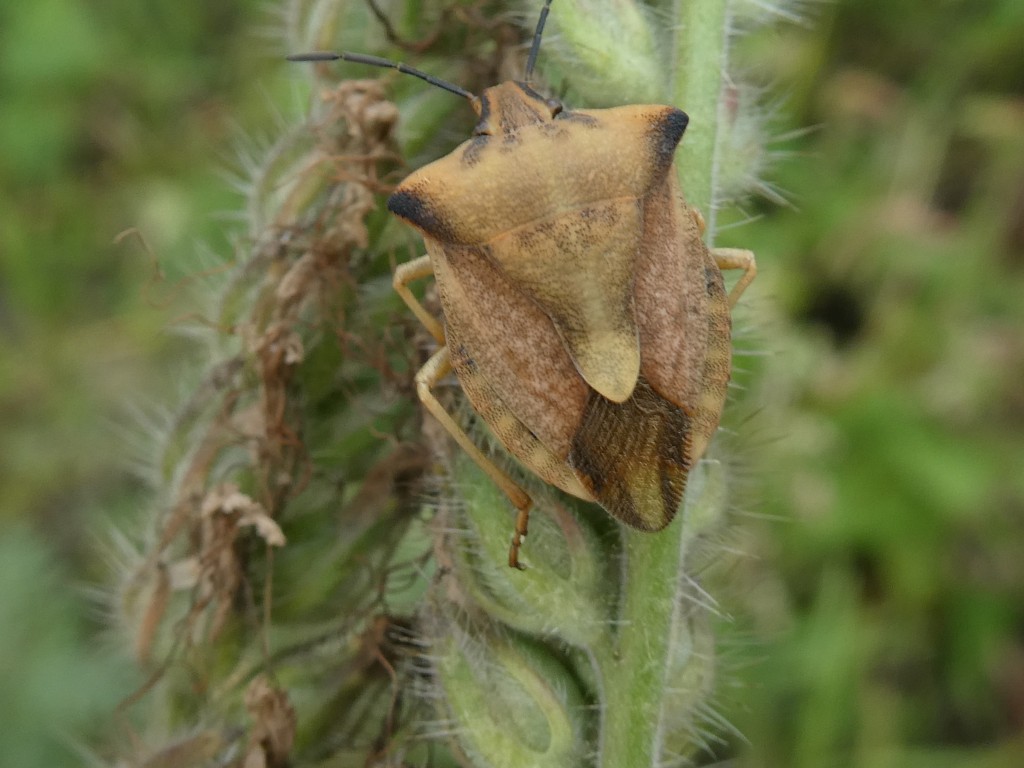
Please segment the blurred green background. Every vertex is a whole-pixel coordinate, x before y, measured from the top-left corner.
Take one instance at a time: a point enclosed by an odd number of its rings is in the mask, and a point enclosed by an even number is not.
[[[745,361],[758,412],[741,429],[748,488],[721,586],[735,620],[723,639],[727,675],[717,708],[746,736],[737,765],[770,767],[1024,766],[1024,4],[1020,0],[850,1],[809,7],[810,23],[761,32],[739,43],[739,62],[772,88],[776,161],[766,178],[791,204],[754,200],[735,212],[719,243],[754,247],[761,267],[747,329],[767,355]],[[277,21],[261,0],[182,5],[164,0],[39,0],[0,6],[0,687],[0,766],[48,766],[78,763],[80,747],[108,726],[116,703],[138,682],[90,593],[107,579],[113,529],[131,526],[143,486],[130,471],[161,411],[183,392],[202,354],[168,327],[194,310],[177,287],[210,267],[207,252],[231,253],[232,214],[240,205],[227,176],[240,165],[237,148],[275,134],[279,110],[299,109],[272,32]],[[114,242],[128,228],[139,228],[148,246],[133,236]]]

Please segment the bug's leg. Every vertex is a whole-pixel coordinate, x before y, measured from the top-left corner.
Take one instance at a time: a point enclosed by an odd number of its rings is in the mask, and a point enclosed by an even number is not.
[[[414,314],[439,344],[445,344],[445,337],[443,327],[437,319],[430,315],[420,302],[407,287],[409,282],[431,276],[433,272],[429,256],[425,255],[411,261],[398,265],[395,270],[393,277],[393,287]]]
[[[519,563],[518,556],[522,541],[527,535],[531,501],[527,495],[528,504],[524,507],[517,508],[517,513],[512,541],[510,546],[508,558],[508,565],[513,568],[520,570],[525,570],[525,566],[523,566]]]
[[[710,253],[720,270],[742,269],[744,273],[729,293],[729,308],[734,307],[740,296],[753,280],[757,273],[756,261],[754,253],[748,250],[733,248],[713,248]]]
[[[706,222],[700,211],[696,208],[689,208],[691,216],[696,224],[700,235],[703,236],[706,230]]]
[[[509,566],[519,569],[523,569],[518,560],[518,553],[523,539],[527,534],[528,519],[532,502],[529,496],[510,478],[488,458],[480,450],[435,397],[431,388],[452,371],[448,347],[443,347],[432,355],[416,375],[415,381],[419,398],[430,413],[434,416],[470,457],[508,497],[518,512],[515,525],[515,530],[509,552]]]

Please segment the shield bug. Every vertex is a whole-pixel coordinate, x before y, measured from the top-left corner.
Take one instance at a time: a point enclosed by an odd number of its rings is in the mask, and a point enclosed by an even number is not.
[[[671,106],[641,105],[573,111],[533,90],[532,76],[551,0],[546,1],[537,24],[523,79],[489,87],[479,96],[405,65],[354,53],[305,53],[292,60],[343,60],[399,69],[467,99],[479,118],[473,136],[446,156],[410,174],[391,195],[387,208],[421,233],[428,254],[396,268],[393,287],[441,346],[416,375],[417,393],[427,409],[504,492],[518,511],[508,561],[515,568],[532,501],[525,491],[481,451],[432,393],[433,387],[453,370],[472,406],[511,454],[542,480],[584,500],[596,502],[621,521],[637,529],[655,532],[670,524],[682,500],[689,471],[702,456],[719,423],[731,370],[731,309],[757,272],[753,253],[737,249],[707,249],[702,239],[704,220],[683,198],[672,159],[688,122],[687,114]],[[433,318],[408,288],[411,281],[434,276],[444,320]],[[727,295],[721,271],[740,268],[744,273]]]

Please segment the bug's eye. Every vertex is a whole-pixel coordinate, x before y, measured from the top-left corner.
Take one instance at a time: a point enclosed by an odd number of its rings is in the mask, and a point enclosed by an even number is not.
[[[563,110],[563,106],[561,102],[555,99],[547,99],[546,104],[551,111],[551,116],[554,117],[560,114]]]

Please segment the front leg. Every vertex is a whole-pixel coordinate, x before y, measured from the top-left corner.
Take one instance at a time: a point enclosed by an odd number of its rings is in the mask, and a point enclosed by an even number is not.
[[[757,273],[755,254],[749,250],[733,248],[713,248],[710,253],[720,270],[740,269],[745,270],[743,274],[730,292],[728,297],[730,309],[734,307],[740,296],[754,279]]]
[[[424,255],[411,261],[398,265],[395,270],[393,277],[393,287],[414,314],[438,343],[442,345],[446,342],[443,327],[438,320],[428,313],[421,303],[411,292],[408,287],[408,283],[414,280],[432,276],[433,271],[429,255]]]

